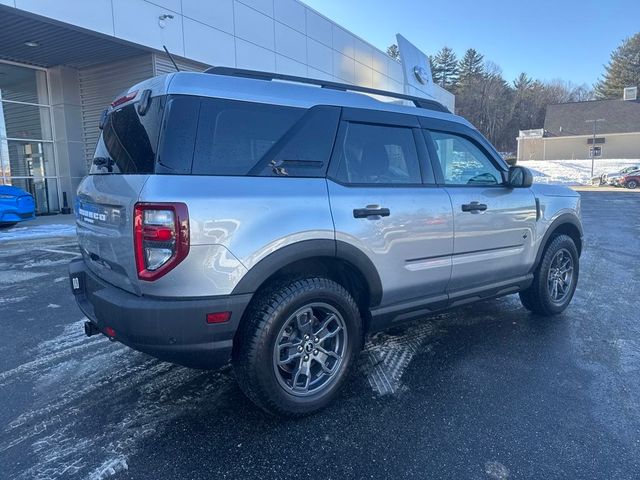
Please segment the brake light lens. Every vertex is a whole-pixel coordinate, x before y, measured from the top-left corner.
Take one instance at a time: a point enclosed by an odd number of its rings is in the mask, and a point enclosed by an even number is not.
[[[153,281],[161,277],[177,266],[188,255],[190,245],[188,211],[187,206],[182,203],[165,203],[159,204],[137,203],[134,208],[134,244],[137,270],[139,280]]]
[[[134,90],[134,92],[129,93],[115,100],[111,103],[111,107],[116,107],[132,100],[135,98],[138,92]]]

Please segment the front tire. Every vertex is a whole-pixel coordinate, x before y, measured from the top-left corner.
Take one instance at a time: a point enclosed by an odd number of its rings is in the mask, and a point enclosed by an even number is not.
[[[275,283],[259,293],[250,306],[240,327],[233,355],[233,364],[240,387],[250,400],[268,413],[281,416],[298,417],[313,413],[327,406],[339,393],[355,363],[362,341],[362,325],[359,310],[350,294],[341,285],[326,278],[313,277]]]
[[[545,316],[552,316],[562,313],[570,303],[576,289],[579,273],[579,255],[574,241],[568,235],[557,235],[546,248],[535,272],[533,281],[530,287],[520,292],[520,298],[523,305],[533,313]]]

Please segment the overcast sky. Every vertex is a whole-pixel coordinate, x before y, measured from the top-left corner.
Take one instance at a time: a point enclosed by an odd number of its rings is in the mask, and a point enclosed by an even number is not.
[[[395,33],[401,33],[429,55],[446,45],[454,49],[458,56],[462,56],[467,48],[474,48],[502,67],[506,80],[513,80],[522,70],[533,77],[548,80],[558,78],[576,83],[592,85],[600,77],[612,51],[626,37],[640,31],[640,0],[570,0],[500,1],[456,0],[302,0],[307,4],[382,50],[395,41]]]

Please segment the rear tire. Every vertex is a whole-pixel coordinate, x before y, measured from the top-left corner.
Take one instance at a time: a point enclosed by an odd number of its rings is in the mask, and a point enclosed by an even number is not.
[[[3,228],[9,228],[14,226],[18,223],[16,222],[7,222],[3,223],[0,223],[0,229]]]
[[[630,180],[632,181],[627,182],[626,186],[630,189],[634,189],[637,188],[638,184],[635,180]]]
[[[579,274],[579,255],[574,241],[568,235],[559,235],[551,240],[544,252],[537,268],[534,273],[534,278],[530,287],[520,292],[520,299],[525,308],[538,315],[549,316],[560,314],[567,308],[574,294]]]
[[[289,417],[299,417],[313,413],[327,406],[339,393],[355,364],[362,342],[362,325],[359,310],[350,294],[340,285],[326,278],[312,277],[275,283],[258,294],[249,307],[236,337],[233,356],[233,363],[240,388],[255,404],[270,414]]]

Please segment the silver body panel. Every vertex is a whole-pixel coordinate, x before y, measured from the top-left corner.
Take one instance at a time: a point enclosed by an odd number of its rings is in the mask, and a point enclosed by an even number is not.
[[[536,206],[534,194],[528,189],[514,189],[499,187],[464,186],[446,188],[452,202],[455,228],[455,243],[453,251],[452,279],[448,291],[453,293],[457,290],[475,287],[525,275],[531,268],[534,262],[536,252],[533,247],[536,227]],[[462,205],[475,202],[487,205],[487,211],[463,212]]]
[[[453,245],[453,219],[450,199],[444,189],[428,187],[381,188],[377,187],[348,187],[328,181],[332,212],[336,229],[336,239],[351,244],[366,254],[380,273],[383,290],[382,304],[392,304],[417,298],[443,295],[450,281]],[[392,212],[387,217],[354,218],[352,210],[369,205],[387,208]]]
[[[140,282],[141,293],[162,296],[174,296],[172,284],[182,281],[183,285],[191,285],[191,296],[208,296],[229,294],[245,273],[268,255],[288,245],[305,240],[334,239],[334,229],[327,192],[326,180],[322,178],[296,178],[152,175],[138,196],[141,202],[185,202],[188,206],[192,248],[221,246],[224,250],[213,250],[215,259],[204,254],[194,269],[209,279],[205,284],[182,276],[182,264],[162,278],[153,282]]]
[[[133,234],[133,211],[141,190],[150,175],[90,175],[85,177],[79,186],[77,194],[76,216],[77,234],[83,256],[88,267],[92,272],[112,284],[127,291],[137,294],[141,293],[135,262]]]

